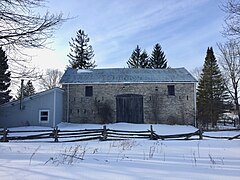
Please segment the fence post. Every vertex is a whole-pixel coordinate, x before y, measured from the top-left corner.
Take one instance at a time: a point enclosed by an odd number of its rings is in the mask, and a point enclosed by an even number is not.
[[[150,132],[151,132],[150,136],[150,140],[156,140],[155,136],[154,138],[154,133],[152,125],[150,125]]]
[[[4,128],[3,135],[3,137],[1,139],[2,142],[9,142],[7,138],[7,136],[9,132],[10,131],[6,129],[8,128]]]
[[[202,140],[203,138],[202,133],[203,135],[203,131],[201,127],[199,130],[199,139]]]
[[[54,142],[58,142],[58,133],[59,131],[57,125],[56,128],[53,129],[53,134]]]
[[[102,136],[101,140],[103,141],[107,140],[107,132],[106,125],[103,126]]]

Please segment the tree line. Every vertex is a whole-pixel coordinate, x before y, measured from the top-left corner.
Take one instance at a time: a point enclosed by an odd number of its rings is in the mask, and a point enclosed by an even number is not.
[[[141,49],[138,44],[136,48],[134,51],[133,51],[128,61],[127,62],[129,68],[148,68],[159,69],[163,69],[167,68],[167,61],[166,56],[160,44],[158,42],[154,47],[150,57],[147,53],[146,50],[141,51]]]
[[[70,67],[76,69],[76,68],[81,69],[87,69],[94,68],[97,66],[93,60],[91,59],[95,56],[93,49],[91,45],[89,45],[90,39],[87,34],[85,34],[84,30],[80,29],[77,33],[76,38],[72,38],[72,42],[69,42],[70,48],[70,52],[68,56],[70,58],[69,63],[70,63]],[[135,48],[127,62],[128,67],[131,68],[152,68],[156,69],[161,68],[167,68],[167,60],[165,55],[160,44],[158,42],[154,47],[151,56],[149,56],[145,50],[142,51],[138,44],[136,48]]]

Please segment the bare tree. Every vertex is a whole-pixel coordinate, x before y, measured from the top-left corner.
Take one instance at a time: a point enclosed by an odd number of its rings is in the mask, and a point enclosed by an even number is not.
[[[199,80],[202,72],[203,68],[201,65],[200,67],[196,67],[190,71],[192,75],[197,79],[195,80]]]
[[[39,81],[40,87],[44,89],[45,90],[51,89],[55,87],[60,87],[60,86],[59,82],[63,74],[62,72],[57,69],[47,69],[44,75],[41,77]]]
[[[223,34],[224,35],[228,37],[236,37],[234,38],[240,40],[240,1],[238,0],[229,0],[224,4],[222,5],[222,9],[227,15],[225,19],[225,24]]]
[[[12,72],[12,77],[26,77],[30,74],[34,72],[34,70],[28,67],[27,59],[31,59],[24,54],[24,49],[29,48],[41,48],[46,47],[47,40],[52,37],[54,32],[61,24],[65,20],[62,13],[58,14],[51,14],[47,11],[44,15],[36,12],[41,8],[44,8],[44,4],[45,0],[0,0],[0,47],[2,47],[6,50],[9,57],[10,63],[10,68]]]
[[[233,100],[239,120],[239,125],[240,123],[240,112],[239,105],[240,87],[239,89],[240,81],[240,44],[235,40],[229,40],[224,44],[218,43],[218,47],[220,51],[219,59],[221,67],[222,67],[223,71],[222,71],[224,76],[226,85],[229,92]]]

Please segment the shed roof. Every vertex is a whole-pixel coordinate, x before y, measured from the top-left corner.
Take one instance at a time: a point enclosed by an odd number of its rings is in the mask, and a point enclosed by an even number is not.
[[[190,82],[194,83],[198,81],[184,68],[180,68],[158,69],[148,69],[126,68],[122,68],[100,69],[90,69],[86,70],[78,69],[68,68],[65,72],[60,81],[61,84],[93,84],[100,83],[98,84],[107,83],[153,83],[160,82],[158,83],[165,82]]]
[[[59,92],[63,93],[65,91],[60,88],[56,87],[54,88],[40,92],[37,93],[30,96],[25,97],[21,100],[24,102],[37,98],[43,96],[47,94],[53,93],[55,90],[55,92]],[[10,101],[0,105],[0,109],[2,107],[5,107],[15,105],[20,104],[20,100],[12,100],[14,101]]]

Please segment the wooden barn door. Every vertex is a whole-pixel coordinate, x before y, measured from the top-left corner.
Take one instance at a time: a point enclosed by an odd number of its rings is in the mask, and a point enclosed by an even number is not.
[[[143,97],[142,95],[130,94],[125,94],[123,95],[118,95],[116,98],[117,122],[138,123],[144,123],[143,114]]]

